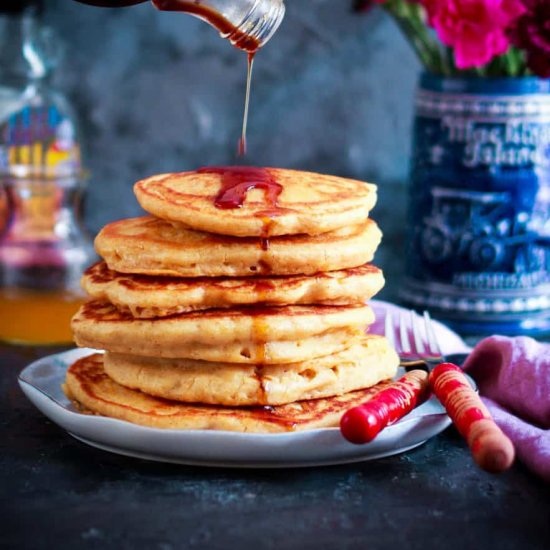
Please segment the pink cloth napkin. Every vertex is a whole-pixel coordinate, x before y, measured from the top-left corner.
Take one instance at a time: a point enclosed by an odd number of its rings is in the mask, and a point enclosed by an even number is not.
[[[464,364],[464,368],[477,382],[481,396],[497,423],[513,442],[519,459],[529,468],[544,479],[550,482],[550,345],[540,343],[529,337],[514,337],[492,336],[479,342]]]
[[[434,322],[435,332],[444,354],[470,353],[463,368],[473,377],[478,385],[481,396],[499,426],[510,438],[514,444],[518,458],[530,469],[547,481],[550,481],[550,344],[542,344],[531,338],[494,336],[484,339],[471,350],[458,335],[442,324]],[[402,308],[386,302],[374,300],[370,302],[376,314],[376,322],[371,328],[371,332],[383,335],[385,314],[389,311],[397,324]]]

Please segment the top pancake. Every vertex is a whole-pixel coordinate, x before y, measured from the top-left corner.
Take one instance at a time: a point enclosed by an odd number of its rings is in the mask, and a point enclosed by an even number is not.
[[[302,234],[316,235],[347,226],[364,222],[376,202],[376,186],[361,181],[315,173],[276,168],[260,169],[283,187],[275,207],[264,188],[254,188],[247,191],[241,207],[219,209],[214,202],[223,184],[223,173],[187,172],[157,175],[137,182],[134,191],[141,206],[156,217],[181,223],[192,229],[220,234],[245,237],[261,237]]]

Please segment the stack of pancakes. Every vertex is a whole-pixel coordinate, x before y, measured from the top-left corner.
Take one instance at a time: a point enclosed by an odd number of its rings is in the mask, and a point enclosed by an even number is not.
[[[107,351],[80,359],[68,371],[65,389],[70,396],[89,411],[156,427],[271,432],[336,425],[344,410],[368,399],[396,373],[398,359],[385,338],[364,332],[375,318],[367,302],[385,283],[381,271],[370,264],[382,234],[368,214],[376,201],[376,186],[355,180],[282,169],[258,169],[242,173],[241,202],[220,208],[220,193],[232,194],[237,169],[219,169],[156,176],[138,182],[134,189],[140,205],[152,215],[110,223],[96,237],[96,250],[105,261],[90,267],[83,277],[83,286],[91,298],[73,318],[72,326],[77,344]]]

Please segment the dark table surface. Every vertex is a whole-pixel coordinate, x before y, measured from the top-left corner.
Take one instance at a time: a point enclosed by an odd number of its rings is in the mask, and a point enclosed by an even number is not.
[[[180,548],[282,549],[359,548],[363,550],[380,548],[509,549],[550,549],[550,488],[519,464],[504,474],[495,477],[480,470],[473,464],[465,444],[452,427],[413,451],[389,458],[346,466],[277,470],[247,470],[213,469],[163,464],[124,457],[94,449],[72,438],[37,411],[21,393],[16,380],[18,372],[32,360],[59,349],[0,346],[0,426],[1,548],[93,548],[112,549],[140,548],[166,550]]]

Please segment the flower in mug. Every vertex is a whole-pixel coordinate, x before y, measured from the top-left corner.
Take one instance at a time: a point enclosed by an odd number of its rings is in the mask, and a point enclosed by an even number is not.
[[[454,49],[456,66],[460,69],[464,69],[481,66],[487,63],[494,57],[504,53],[508,50],[510,43],[505,30],[525,11],[525,7],[520,0],[421,0],[428,14],[429,23],[436,31],[441,41]],[[548,0],[539,0],[543,2]]]
[[[522,15],[508,31],[508,35],[512,43],[526,52],[528,66],[536,75],[547,78],[550,77],[550,2],[547,0],[522,0],[527,11]]]

